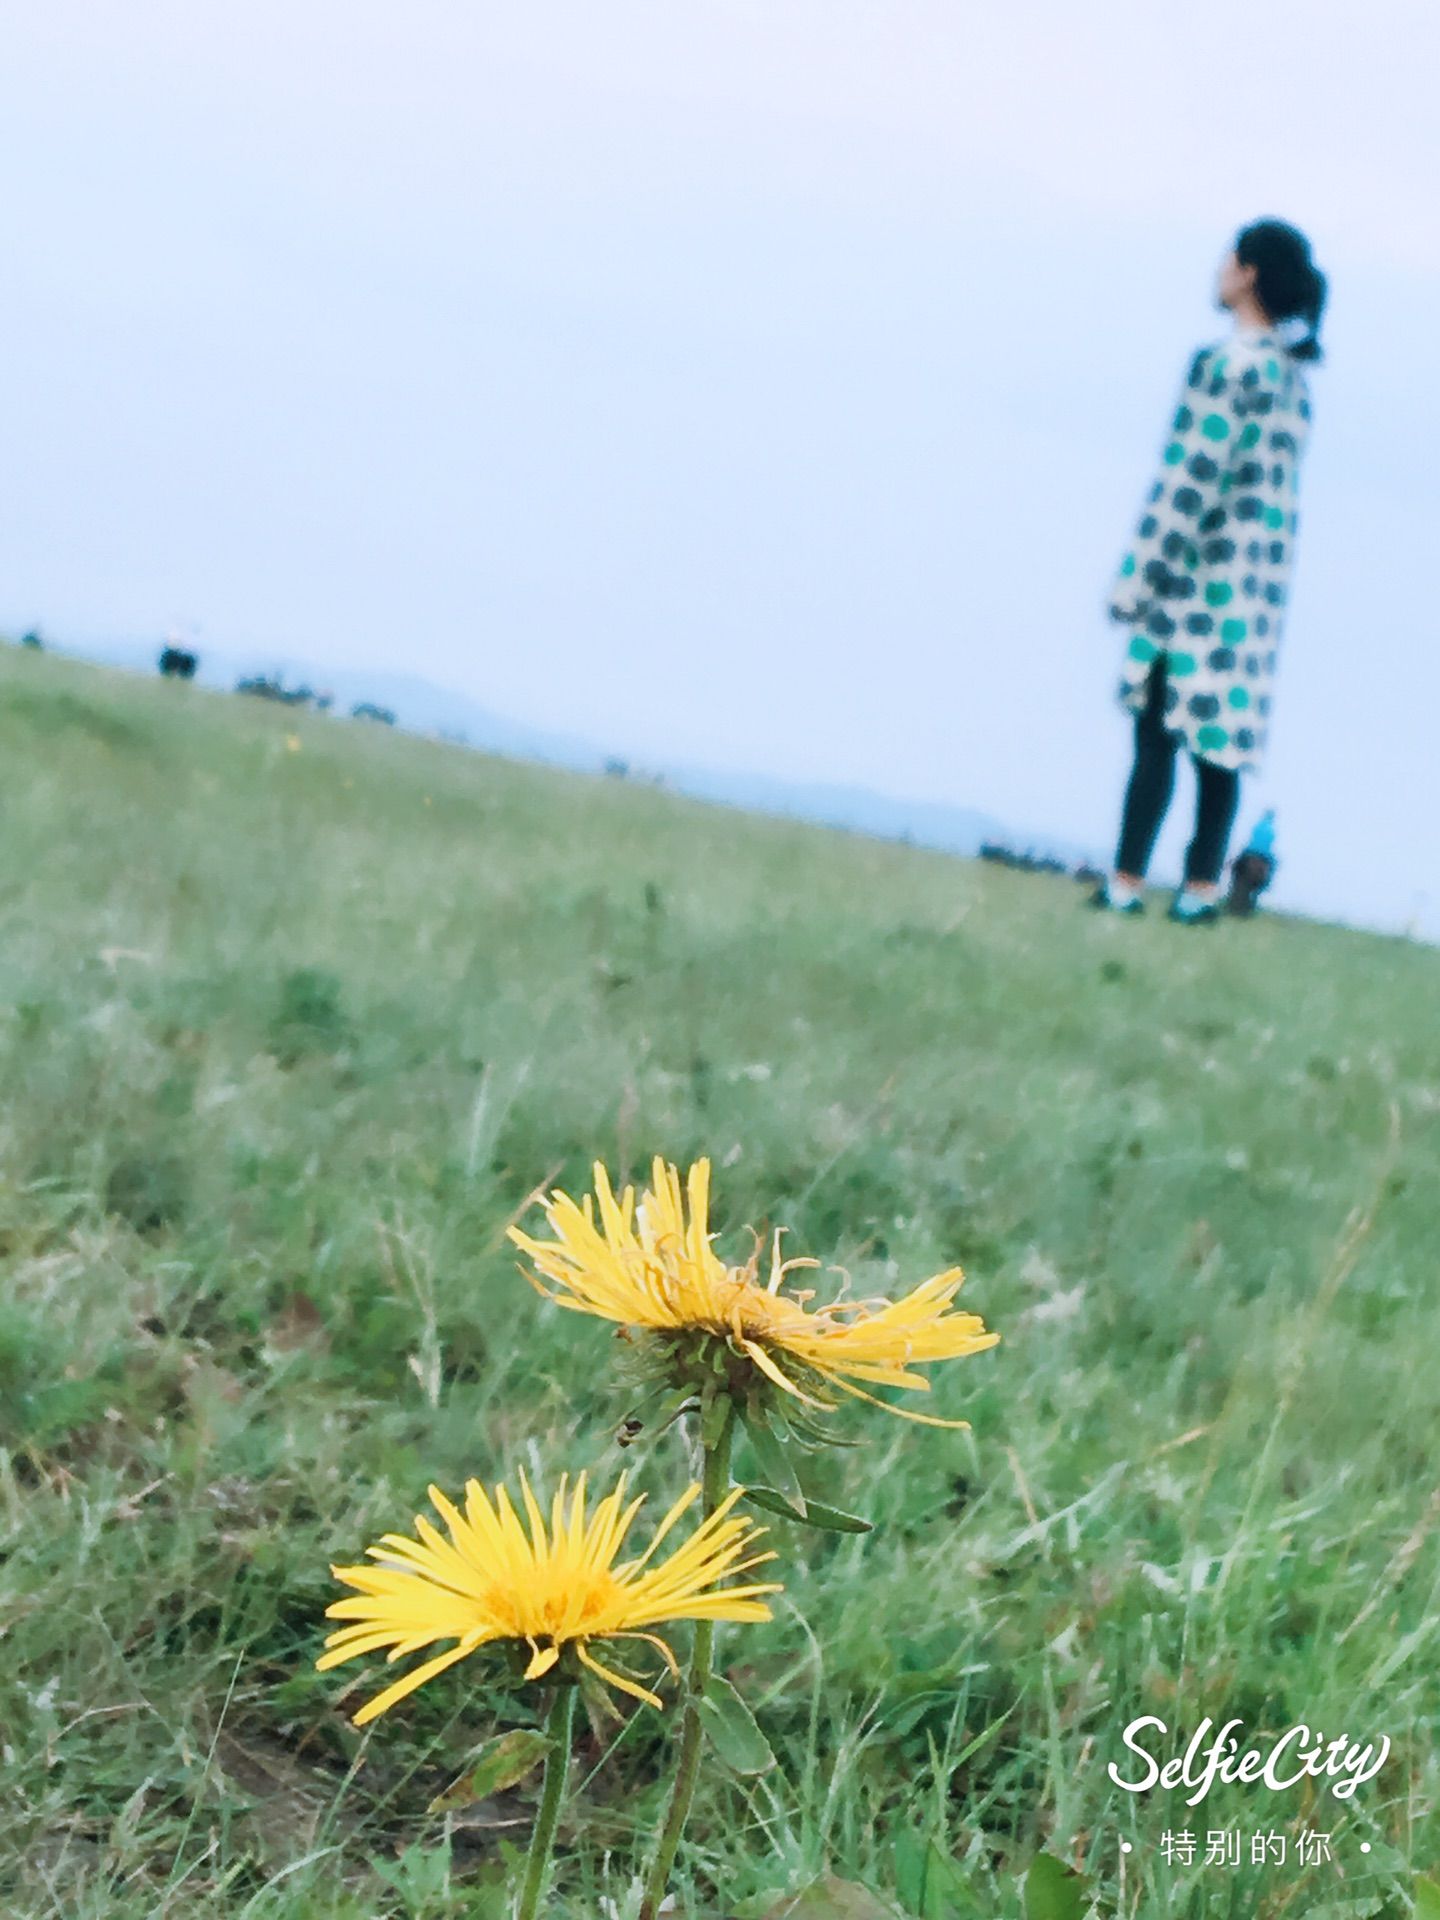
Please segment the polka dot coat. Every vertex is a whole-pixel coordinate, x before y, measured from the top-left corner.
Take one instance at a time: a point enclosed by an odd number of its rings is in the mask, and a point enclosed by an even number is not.
[[[1197,756],[1221,766],[1253,771],[1262,763],[1270,720],[1273,683],[1298,529],[1298,475],[1309,431],[1310,401],[1301,367],[1272,333],[1237,332],[1229,341],[1200,350],[1191,364],[1147,505],[1111,590],[1110,614],[1129,631],[1118,697],[1131,710],[1142,708],[1152,662],[1164,654],[1167,674],[1167,724]]]

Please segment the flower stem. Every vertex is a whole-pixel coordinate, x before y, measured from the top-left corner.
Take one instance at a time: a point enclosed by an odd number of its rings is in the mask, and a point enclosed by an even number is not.
[[[674,1784],[669,1807],[647,1878],[638,1920],[656,1920],[690,1809],[698,1777],[703,1732],[697,1704],[711,1673],[715,1622],[704,1620],[696,1622]],[[729,1490],[731,1454],[735,1421],[733,1405],[729,1406],[715,1444],[705,1450],[702,1483],[702,1512],[707,1517],[716,1510]]]
[[[570,1759],[573,1718],[577,1687],[566,1684],[557,1687],[546,1723],[546,1733],[552,1744],[546,1759],[541,1800],[529,1847],[525,1876],[515,1920],[535,1920],[545,1888]]]

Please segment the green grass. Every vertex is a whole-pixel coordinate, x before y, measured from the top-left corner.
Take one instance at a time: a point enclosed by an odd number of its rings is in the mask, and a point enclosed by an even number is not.
[[[772,1736],[781,1766],[751,1785],[707,1774],[680,1863],[683,1912],[759,1914],[824,1872],[872,1890],[800,1911],[1021,1916],[1020,1877],[1042,1847],[1085,1869],[1106,1915],[1402,1914],[1436,1851],[1440,1330],[1434,1178],[1440,1142],[1440,953],[1274,917],[1198,931],[1086,915],[1074,884],[708,808],[628,781],[585,779],[6,649],[0,656],[0,1809],[0,1912],[13,1917],[493,1915],[507,1853],[525,1842],[533,1785],[450,1819],[425,1813],[478,1740],[535,1712],[458,1669],[359,1737],[347,1721],[369,1676],[313,1673],[335,1561],[419,1510],[427,1482],[626,1460],[658,1497],[689,1471],[679,1435],[621,1454],[607,1332],[549,1307],[519,1280],[503,1231],[536,1183],[712,1154],[726,1246],[770,1222],[876,1291],[963,1263],[966,1304],[1003,1333],[999,1349],[936,1371],[934,1408],[972,1421],[969,1435],[923,1430],[857,1405],[843,1420],[857,1447],[820,1460],[815,1492],[878,1522],[865,1538],[774,1527],[788,1589],[773,1626],[723,1631],[719,1657]],[[1234,1786],[1190,1811],[1177,1795],[1126,1796],[1106,1778],[1126,1721],[1151,1711],[1187,1733],[1207,1713],[1273,1737],[1297,1721],[1395,1744],[1385,1771],[1351,1803]],[[569,1920],[619,1907],[662,1801],[671,1719],[646,1712],[579,1746],[552,1912]],[[1289,1836],[1286,1866],[1164,1864],[1161,1834],[1227,1827]],[[915,1848],[930,1839],[958,1867],[945,1898],[918,1899]],[[1303,1826],[1333,1833],[1333,1863],[1295,1864]]]

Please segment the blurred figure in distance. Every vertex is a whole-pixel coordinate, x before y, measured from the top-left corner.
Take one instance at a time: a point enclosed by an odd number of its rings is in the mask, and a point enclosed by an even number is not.
[[[1109,613],[1128,633],[1118,697],[1134,717],[1134,759],[1126,791],[1113,873],[1091,898],[1096,907],[1130,913],[1143,912],[1143,879],[1173,792],[1176,761],[1183,747],[1194,765],[1197,787],[1195,827],[1170,917],[1190,925],[1219,918],[1219,886],[1239,798],[1240,773],[1258,769],[1266,749],[1275,668],[1298,529],[1298,479],[1312,416],[1304,364],[1320,359],[1319,329],[1328,289],[1304,235],[1283,222],[1266,218],[1242,229],[1220,266],[1215,299],[1234,321],[1229,339],[1199,349],[1191,363],[1144,513],[1111,590]]]

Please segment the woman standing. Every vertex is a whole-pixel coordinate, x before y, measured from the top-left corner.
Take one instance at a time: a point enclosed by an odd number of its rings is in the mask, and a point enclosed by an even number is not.
[[[1218,889],[1239,798],[1239,773],[1258,769],[1266,747],[1274,674],[1298,529],[1297,485],[1310,422],[1310,399],[1301,363],[1320,358],[1319,327],[1328,289],[1302,233],[1269,218],[1242,229],[1220,269],[1216,300],[1235,320],[1230,339],[1199,351],[1192,362],[1148,503],[1110,594],[1110,616],[1129,630],[1119,698],[1135,715],[1135,745],[1113,874],[1095,893],[1093,905],[1131,913],[1143,912],[1143,881],[1173,791],[1176,757],[1183,746],[1193,760],[1197,782],[1196,824],[1170,917],[1192,924],[1219,918]]]

